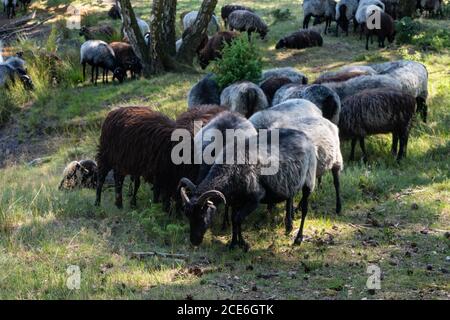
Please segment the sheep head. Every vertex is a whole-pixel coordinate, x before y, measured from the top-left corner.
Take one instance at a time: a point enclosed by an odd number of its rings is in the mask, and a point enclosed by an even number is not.
[[[184,211],[190,223],[190,240],[193,245],[197,246],[201,244],[206,232],[211,225],[213,216],[214,216],[217,210],[216,206],[213,201],[226,203],[225,197],[221,192],[214,190],[207,191],[198,196],[196,195],[195,191],[197,188],[188,178],[182,178],[178,187],[183,203]],[[188,191],[191,195],[191,197],[188,196]]]

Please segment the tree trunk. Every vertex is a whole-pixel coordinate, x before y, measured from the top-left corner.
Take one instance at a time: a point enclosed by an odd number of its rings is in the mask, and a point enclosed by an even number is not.
[[[163,43],[165,47],[165,52],[174,57],[176,53],[176,45],[175,47],[176,39],[176,31],[175,27],[176,21],[176,16],[177,0],[165,0],[163,12]]]
[[[174,21],[176,17],[170,18],[167,16],[171,14],[175,15],[175,10],[172,6],[174,3],[176,7],[176,1],[170,0],[153,0],[150,26],[151,32],[151,39],[152,48],[160,59],[158,69],[172,70],[176,68],[174,60],[170,53],[172,45],[175,52],[175,28],[174,23],[172,29],[169,25],[166,29],[166,24],[165,17]],[[167,43],[169,37],[173,37],[173,44]]]
[[[203,0],[199,13],[194,23],[190,32],[186,34],[184,38],[181,46],[178,53],[177,52],[176,58],[180,63],[192,66],[196,51],[201,42],[203,35],[207,33],[207,29],[213,13],[217,4],[218,0]]]
[[[143,66],[143,73],[146,78],[163,70],[162,67],[158,53],[158,52],[155,48],[159,42],[158,41],[151,41],[152,46],[147,46],[143,36],[138,25],[134,11],[129,0],[119,0],[121,8],[121,14],[124,33],[126,34],[135,53],[141,61]],[[159,0],[161,3],[163,0]],[[158,2],[157,0],[153,2]]]
[[[401,0],[399,1],[398,10],[397,8],[398,12],[397,18],[400,19],[406,16],[413,17],[415,16],[416,10],[417,0]]]

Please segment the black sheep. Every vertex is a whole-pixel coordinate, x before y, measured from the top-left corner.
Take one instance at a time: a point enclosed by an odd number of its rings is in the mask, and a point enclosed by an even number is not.
[[[369,50],[369,38],[375,35],[378,39],[378,43],[379,47],[384,48],[385,46],[385,39],[387,38],[390,44],[394,41],[395,35],[395,26],[394,21],[391,16],[383,12],[379,11],[375,11],[371,14],[380,14],[380,28],[374,27],[376,28],[368,29],[367,22],[371,19],[367,19],[366,23],[363,24],[363,30],[366,37],[366,50]]]
[[[323,40],[321,36],[317,31],[312,30],[308,30],[300,30],[293,33],[285,37],[278,41],[276,45],[276,49],[286,48],[293,49],[300,49],[317,46],[323,46]]]

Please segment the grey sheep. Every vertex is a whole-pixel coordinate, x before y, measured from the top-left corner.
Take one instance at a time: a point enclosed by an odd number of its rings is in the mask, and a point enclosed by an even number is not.
[[[348,35],[348,29],[350,21],[353,21],[355,29],[356,31],[355,15],[359,4],[359,0],[342,0],[337,3],[336,8],[336,23],[337,21],[336,30],[336,37],[338,34],[338,30],[340,26],[344,32]]]
[[[34,87],[33,83],[30,77],[25,73],[25,74],[5,63],[0,63],[0,88],[5,87],[5,88],[9,88],[10,83],[15,83],[16,79],[19,79],[22,83],[25,89],[30,90],[32,90]]]
[[[335,124],[337,124],[339,120],[339,115],[341,107],[340,97],[331,89],[323,85],[314,84],[312,85],[307,85],[289,84],[279,89],[273,98],[273,104],[277,104],[290,99],[305,99],[315,104],[322,112],[323,116]]]
[[[295,69],[291,67],[283,67],[281,68],[276,68],[265,70],[264,71],[263,70],[261,83],[262,83],[270,78],[278,77],[282,77],[290,79],[293,82],[304,84],[308,84],[308,78],[302,73]]]
[[[232,4],[230,5],[224,5],[221,9],[221,16],[224,22],[225,28],[227,28],[228,20],[229,15],[234,11],[239,10],[246,10],[251,12],[255,12],[253,10],[246,6],[240,5]]]
[[[381,74],[390,76],[399,82],[403,90],[416,98],[417,106],[417,110],[421,115],[424,122],[427,120],[428,107],[426,101],[428,97],[428,72],[425,66],[418,62],[407,60],[398,60],[400,61],[389,62],[371,65],[371,67]]]
[[[245,10],[237,10],[232,12],[229,16],[228,20],[229,28],[232,31],[247,32],[249,41],[251,40],[251,34],[254,32],[259,33],[260,37],[264,40],[266,36],[269,31],[267,24],[256,14],[252,12]]]
[[[86,63],[92,66],[91,75],[91,83],[97,84],[98,75],[100,66],[103,70],[103,82],[108,82],[108,75],[109,71],[113,71],[113,80],[116,79],[122,83],[126,75],[124,69],[120,67],[113,50],[106,42],[98,40],[89,40],[82,44],[80,51],[80,62],[83,67],[83,77],[85,80],[86,74]],[[94,80],[94,69],[96,74]]]
[[[183,17],[183,30],[187,30],[188,28],[192,27],[198,15],[198,11],[192,11],[188,13]],[[210,22],[209,22],[207,31],[209,35],[212,35],[219,31],[220,31],[220,26],[217,17],[214,15],[212,15]]]
[[[225,88],[222,92],[220,98],[220,104],[225,107],[232,111],[238,112],[242,114],[247,118],[256,112],[268,108],[269,106],[267,99],[263,91],[256,84],[247,81],[243,81],[231,85]]]
[[[209,73],[202,79],[193,86],[190,90],[188,94],[188,108],[192,108],[201,105],[220,105],[220,96],[221,92],[218,84],[214,79],[214,74]]]
[[[79,161],[73,161],[66,166],[63,172],[63,178],[59,185],[59,190],[70,190],[84,188],[95,189],[97,184],[97,165],[95,161],[91,160],[83,160]]]
[[[326,23],[325,30],[325,34],[327,34],[328,27],[331,25],[331,21],[335,20],[336,16],[336,1],[332,0],[304,0],[302,5],[303,7],[304,18],[303,23],[303,29],[307,29],[309,25],[310,17],[321,18],[325,18]]]
[[[19,72],[25,74],[27,73],[27,69],[25,60],[16,55],[17,56],[12,56],[6,59],[6,60],[4,63],[10,66],[15,69]]]
[[[305,133],[313,142],[317,150],[317,165],[316,176],[320,182],[322,177],[328,170],[332,171],[336,195],[336,213],[340,214],[342,205],[341,204],[339,176],[340,172],[343,168],[343,161],[340,147],[339,132],[337,126],[326,119],[313,113],[298,113],[293,107],[291,110],[285,109],[281,112],[272,112],[278,107],[274,107],[257,113],[248,120],[253,123],[256,129],[288,128],[298,130]]]
[[[370,76],[360,76],[346,81],[340,82],[322,83],[326,86],[330,88],[336,92],[340,98],[342,103],[342,100],[359,92],[366,89],[377,88],[382,88],[402,90],[401,84],[396,80],[390,76],[386,75],[372,75]]]
[[[386,133],[393,133],[392,154],[397,156],[397,161],[399,161],[405,156],[411,122],[416,108],[416,103],[413,96],[400,90],[396,90],[392,88],[384,88],[382,89],[374,89],[364,90],[351,96],[343,100],[339,123],[339,132],[342,139],[352,139],[350,160],[354,160],[354,151],[356,143],[359,139],[364,161],[367,159],[364,140],[366,136],[375,134]],[[397,152],[398,142],[401,143]]]
[[[216,159],[215,163],[200,184],[196,185],[187,179],[181,179],[179,188],[184,204],[184,211],[190,222],[190,240],[193,245],[200,245],[216,211],[216,204],[222,202],[233,208],[232,219],[232,237],[230,248],[240,247],[247,251],[249,247],[243,237],[241,225],[245,218],[257,209],[260,203],[275,203],[287,201],[288,217],[293,215],[292,204],[294,196],[301,191],[303,195],[299,205],[302,213],[301,224],[294,243],[301,244],[303,237],[303,228],[308,209],[308,199],[315,186],[315,179],[317,163],[315,148],[312,142],[304,133],[289,129],[280,129],[273,131],[269,131],[267,138],[268,142],[267,146],[261,145],[261,139],[247,138],[245,142],[245,147],[236,149],[233,143],[226,146]],[[269,158],[278,165],[278,170],[273,175],[263,171]],[[236,159],[241,158],[243,165],[236,161],[232,164],[222,164],[230,153]],[[248,148],[255,139],[258,144],[256,148]],[[279,139],[273,145],[272,140],[278,134]]]

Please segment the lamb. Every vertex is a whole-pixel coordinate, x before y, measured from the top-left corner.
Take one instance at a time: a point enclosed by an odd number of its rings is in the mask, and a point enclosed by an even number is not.
[[[114,4],[110,9],[108,12],[108,16],[112,19],[114,20],[121,19],[120,6],[118,4]]]
[[[229,109],[229,110],[238,112],[242,114],[248,118],[254,113],[261,110],[268,108],[269,105],[266,97],[264,93],[258,86],[253,83],[247,81],[243,81],[231,85],[225,88],[222,92],[220,97],[221,105]]]
[[[258,148],[245,148],[235,150],[234,143],[227,145],[218,157],[206,177],[197,186],[188,179],[181,179],[179,187],[184,204],[184,211],[190,222],[190,240],[193,245],[200,245],[216,211],[216,204],[222,202],[232,207],[232,239],[229,248],[241,247],[246,251],[249,247],[243,238],[241,224],[246,217],[259,207],[259,203],[273,203],[288,201],[289,216],[292,216],[292,205],[293,197],[302,189],[303,196],[300,205],[302,212],[302,218],[299,230],[294,243],[301,244],[303,237],[303,228],[308,208],[308,199],[315,186],[315,179],[317,162],[313,143],[304,133],[289,129],[282,129],[268,132],[268,145],[262,145],[260,139],[248,138],[244,141],[247,147],[257,139]],[[268,156],[274,157],[274,162],[280,166],[275,174],[266,174],[263,163],[267,163]],[[240,164],[236,161],[232,164],[222,164],[230,153],[246,164]],[[270,144],[277,134],[279,138],[279,143]],[[263,149],[268,146],[268,153],[256,151]]]
[[[332,0],[304,0],[303,5],[302,3],[304,16],[303,25],[303,29],[308,29],[309,21],[311,17],[320,18],[325,18],[326,23],[325,30],[325,34],[327,34],[327,30],[330,25],[332,20],[335,20],[336,16],[336,1]]]
[[[188,28],[192,27],[196,19],[197,19],[198,11],[192,11],[188,13],[183,17],[183,30],[187,30]],[[212,35],[220,31],[220,26],[217,17],[214,15],[212,15],[210,22],[209,22],[207,30],[209,35]]]
[[[333,177],[336,195],[336,213],[339,214],[342,208],[340,193],[340,189],[339,176],[340,172],[343,168],[343,160],[340,148],[339,132],[337,126],[326,119],[305,113],[300,115],[296,112],[285,111],[285,113],[274,113],[267,109],[256,114],[249,119],[256,129],[265,129],[286,128],[298,130],[306,134],[314,144],[317,149],[317,163],[316,176],[320,182],[324,174],[329,170],[331,170]],[[288,216],[286,227],[289,232],[292,225]],[[269,115],[264,113],[270,113]]]
[[[339,131],[342,139],[351,139],[352,141],[350,160],[354,160],[354,151],[357,140],[359,140],[364,160],[367,160],[364,138],[368,135],[384,133],[393,133],[392,154],[397,156],[397,161],[399,161],[405,156],[411,122],[416,107],[416,103],[413,96],[402,91],[390,88],[388,89],[372,89],[364,90],[349,97],[343,100],[339,123]],[[397,154],[397,145],[400,140],[400,146]]]
[[[102,39],[110,41],[114,36],[118,36],[114,28],[110,26],[106,25],[101,25],[103,26],[88,27],[84,26],[80,29],[79,35],[84,37],[86,41],[91,40],[97,40]]]
[[[291,67],[285,67],[281,68],[276,68],[265,70],[263,71],[262,76],[261,83],[269,79],[269,78],[278,77],[283,77],[288,78],[293,82],[304,84],[308,84],[308,78],[302,73],[295,69]]]
[[[373,88],[381,88],[402,90],[402,86],[398,81],[391,77],[387,75],[374,75],[370,76],[360,76],[346,81],[340,82],[322,83],[326,86],[333,90],[337,93],[341,100],[341,101],[347,97],[354,95],[363,90]]]
[[[229,28],[232,31],[236,30],[240,32],[247,32],[249,41],[251,40],[251,36],[253,32],[259,33],[261,39],[264,40],[266,36],[269,31],[267,24],[256,14],[252,12],[245,10],[236,10],[231,13],[228,18]]]
[[[230,5],[224,5],[221,9],[221,16],[224,22],[225,28],[227,28],[228,21],[229,15],[233,12],[237,10],[244,10],[252,12],[254,12],[253,10],[246,6],[240,5],[232,4]]]
[[[339,82],[346,81],[353,78],[365,75],[374,75],[378,73],[372,68],[368,66],[349,66],[341,68],[336,71],[331,71],[321,74],[314,82],[314,84],[320,84],[328,82]]]
[[[6,12],[7,17],[8,19],[12,19],[16,14],[15,9],[17,5],[17,0],[3,0],[4,12]]]
[[[322,112],[323,116],[335,124],[337,124],[339,120],[339,115],[341,107],[340,97],[331,89],[323,85],[316,85],[318,84],[308,85],[288,84],[277,91],[273,100],[273,104],[277,104],[290,99],[305,99],[315,104]]]
[[[272,105],[272,103],[275,93],[282,87],[287,84],[291,84],[292,82],[289,78],[285,77],[273,77],[268,79],[260,84],[260,87],[266,95],[269,105]]]
[[[214,74],[210,73],[207,75],[191,88],[188,94],[188,108],[192,108],[201,105],[220,105],[220,96],[221,92],[219,87],[217,83],[214,79]]]
[[[383,12],[379,12],[380,18],[380,28],[369,29],[366,22],[363,25],[363,31],[366,36],[366,50],[369,50],[369,38],[375,35],[377,36],[378,42],[379,47],[384,48],[385,46],[385,39],[387,38],[390,44],[394,41],[395,35],[395,26],[394,21],[391,16]]]
[[[370,66],[381,74],[389,76],[393,78],[399,82],[402,88],[402,90],[410,94],[416,98],[417,108],[417,112],[421,114],[423,120],[425,123],[427,119],[428,107],[426,101],[428,97],[428,72],[426,68],[423,64],[408,60],[398,60],[400,61],[389,62],[372,65]]]
[[[82,160],[80,161],[73,161],[66,166],[63,173],[63,178],[59,185],[59,190],[70,190],[82,188],[95,189],[97,184],[97,164],[92,160]]]
[[[127,43],[123,42],[113,42],[109,44],[113,51],[118,65],[121,68],[125,71],[125,74],[128,70],[131,72],[132,78],[140,74],[142,70],[142,65],[140,59],[136,55],[133,50],[131,45]]]
[[[154,201],[159,203],[159,197],[162,197],[164,211],[170,211],[170,200],[176,198],[176,187],[179,180],[183,177],[194,179],[198,176],[199,165],[187,164],[175,164],[171,159],[172,149],[178,143],[170,138],[175,129],[187,129],[193,137],[194,127],[194,121],[200,121],[206,123],[225,109],[215,106],[191,109],[183,114],[175,121],[160,113],[145,107],[135,107],[119,108],[110,112],[103,123],[97,156],[98,170],[98,179],[96,205],[100,205],[103,183],[109,171],[114,170],[116,197],[115,203],[118,208],[122,208],[122,187],[125,176],[130,175],[134,177],[143,177],[146,182],[153,184],[154,196]],[[139,186],[139,179],[135,179],[135,185],[131,202],[132,207],[136,205],[136,196]]]
[[[86,75],[86,64],[90,64],[92,68],[91,73],[91,82],[96,85],[97,83],[99,68],[103,68],[103,83],[105,83],[105,77],[108,83],[108,72],[111,71],[113,72],[113,80],[116,79],[121,83],[124,79],[125,75],[125,71],[120,67],[113,50],[106,42],[98,40],[89,40],[82,44],[80,51],[81,63],[83,67],[83,74],[84,80]],[[94,68],[96,72],[95,81],[94,80]]]
[[[276,49],[286,48],[293,49],[300,49],[317,46],[323,46],[323,40],[321,36],[317,31],[311,30],[299,30],[279,40],[276,45]]]
[[[229,44],[239,35],[234,32],[225,31],[223,32],[219,32],[209,39],[207,42],[199,52],[198,56],[200,65],[202,69],[206,68],[210,62],[216,59],[221,58],[221,52],[225,45],[225,43]]]
[[[348,33],[349,21],[353,21],[355,29],[356,31],[355,15],[359,4],[359,0],[342,0],[337,3],[336,8],[336,23],[337,21],[336,30],[336,36],[338,36],[338,30],[340,26],[348,37]]]

